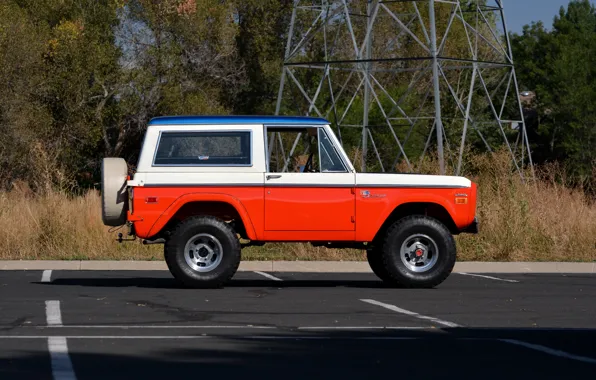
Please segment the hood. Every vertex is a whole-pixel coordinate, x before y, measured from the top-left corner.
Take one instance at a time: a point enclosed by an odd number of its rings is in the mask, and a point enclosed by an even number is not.
[[[365,173],[356,173],[356,185],[370,187],[415,187],[438,188],[464,188],[471,187],[472,183],[470,180],[464,177],[456,176],[424,175],[417,174]]]

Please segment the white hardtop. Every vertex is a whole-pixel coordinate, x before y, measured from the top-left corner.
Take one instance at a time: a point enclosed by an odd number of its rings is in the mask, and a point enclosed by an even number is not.
[[[282,128],[291,126],[270,125],[250,121],[230,124],[219,123],[209,124],[173,124],[161,123],[148,125],[135,174],[132,180],[128,181],[128,186],[207,185],[262,185],[266,183],[267,165],[266,151],[267,141],[266,128]],[[215,166],[193,165],[155,165],[156,150],[162,135],[167,132],[223,132],[225,131],[241,131],[250,133],[250,165],[227,165]],[[471,181],[463,177],[411,174],[357,173],[329,124],[306,123],[297,124],[292,127],[312,127],[323,128],[331,140],[348,169],[348,173],[275,173],[288,176],[287,181],[280,182],[290,184],[294,182],[304,185],[310,183],[312,178],[313,185],[353,185],[361,187],[467,187],[471,186]]]

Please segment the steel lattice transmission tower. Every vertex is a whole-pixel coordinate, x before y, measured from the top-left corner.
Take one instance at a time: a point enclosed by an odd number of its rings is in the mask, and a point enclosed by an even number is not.
[[[523,178],[523,168],[533,168],[512,52],[506,25],[502,0],[392,0],[295,0],[291,18],[275,114],[293,114],[325,117],[332,123],[344,147],[360,147],[349,152],[359,170],[390,172],[398,170],[412,171],[413,160],[421,160],[431,152],[436,152],[440,174],[460,174],[466,150],[471,147],[492,151],[498,147],[506,147],[517,170]],[[270,138],[269,155],[281,144],[281,139]]]

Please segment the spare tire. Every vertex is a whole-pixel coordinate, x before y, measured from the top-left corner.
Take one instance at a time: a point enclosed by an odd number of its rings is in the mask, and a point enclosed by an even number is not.
[[[101,169],[102,216],[104,225],[111,226],[119,226],[125,224],[127,219],[128,203],[127,181],[128,171],[128,167],[126,161],[121,158],[108,157],[103,159]]]

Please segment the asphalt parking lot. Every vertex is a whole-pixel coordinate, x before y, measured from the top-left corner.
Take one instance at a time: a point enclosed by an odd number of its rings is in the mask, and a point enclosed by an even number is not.
[[[437,289],[419,290],[386,288],[372,273],[311,273],[239,272],[226,288],[214,290],[181,289],[167,271],[0,271],[0,379],[113,379],[214,376],[218,378],[267,379],[340,378],[346,379],[405,376],[425,379],[446,377],[495,379],[512,378],[560,379],[581,376],[594,377],[596,367],[596,274],[453,274]]]

